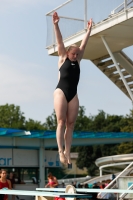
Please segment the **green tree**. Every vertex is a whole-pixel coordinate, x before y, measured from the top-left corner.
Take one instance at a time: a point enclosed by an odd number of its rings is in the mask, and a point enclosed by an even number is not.
[[[37,121],[35,121],[32,119],[26,120],[23,111],[22,113],[19,106],[15,106],[14,104],[4,104],[6,105],[1,105],[0,108],[0,127],[5,128],[23,129],[28,130],[44,130],[46,129],[43,123],[42,125],[41,122]]]
[[[0,127],[7,128],[13,128],[24,129],[25,127],[25,119],[23,111],[22,113],[19,106],[16,106],[13,104],[10,105],[8,104],[4,105],[1,105],[0,108]]]
[[[83,147],[78,147],[77,150],[79,154],[78,153],[78,157],[76,163],[76,164],[78,168],[83,169],[85,167],[87,168],[88,174],[92,176],[96,175],[96,172],[98,169],[95,164],[95,161],[97,157],[101,157],[102,154],[101,153],[100,146],[81,146]]]
[[[113,115],[106,114],[103,110],[99,110],[98,114],[95,116],[91,116],[87,117],[85,114],[85,109],[84,107],[80,107],[81,109],[81,111],[78,116],[77,121],[76,127],[78,127],[78,130],[85,131],[83,130],[98,132],[120,132],[121,128],[124,127],[125,123],[122,122],[124,122],[124,118],[123,116]],[[80,148],[76,147],[75,149],[78,153],[77,166],[82,169],[83,167],[87,167],[88,173],[92,176],[98,172],[98,169],[96,165],[95,164],[95,160],[100,157],[105,156],[116,155],[118,152],[118,144],[105,144],[103,145],[94,145],[90,147],[89,146],[79,147]],[[88,154],[89,150],[90,152],[92,153]]]
[[[121,127],[120,128],[121,132],[128,132],[132,134],[133,134],[133,110],[130,110],[130,113],[125,116],[127,117],[123,118]],[[117,150],[117,154],[129,154],[133,152],[133,142],[124,142],[120,144],[119,143]]]
[[[57,123],[55,111],[52,111],[54,112],[50,115],[52,116],[48,116],[46,119],[46,123],[45,121],[44,125],[47,130],[56,130],[57,126]]]
[[[103,126],[102,131],[107,132],[120,132],[120,130],[122,126],[123,116],[113,115],[107,115],[106,120],[106,126]]]
[[[116,155],[118,151],[118,145],[120,144],[102,144],[104,145],[100,145],[100,148],[102,153],[101,157],[107,156]]]
[[[122,143],[118,146],[117,153],[118,154],[128,154],[133,153],[133,142],[126,142]]]
[[[127,114],[123,121],[124,126],[122,126],[120,130],[122,131],[120,132],[129,132],[133,133],[133,110],[130,110],[130,112],[128,116]]]
[[[95,117],[91,117],[92,121],[90,129],[92,129],[89,131],[101,131],[104,129],[102,128],[106,126],[106,114],[103,110],[99,110],[99,112]]]
[[[45,124],[43,124],[39,121],[35,121],[32,119],[28,119],[30,120],[26,121],[25,126],[26,130],[46,130],[46,127],[43,125]]]
[[[76,121],[74,130],[77,131],[84,131],[88,130],[89,127],[91,122],[91,119],[86,116],[85,115],[85,107],[83,106],[79,106],[79,109],[77,119]]]

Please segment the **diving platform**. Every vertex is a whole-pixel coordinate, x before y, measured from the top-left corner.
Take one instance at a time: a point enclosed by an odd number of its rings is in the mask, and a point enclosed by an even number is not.
[[[91,60],[94,65],[99,69],[127,96],[133,101],[133,62],[122,50],[133,45],[133,7],[129,7],[117,13],[112,13],[105,19],[99,22],[100,23],[93,24],[91,34],[84,53],[83,59]],[[84,29],[64,39],[64,43],[65,47],[67,47],[75,43],[79,46],[86,33],[86,29]],[[58,56],[56,40],[54,43],[46,47],[49,55]],[[133,3],[131,0],[130,3]]]
[[[108,53],[101,38],[101,36],[105,37],[108,44],[112,52],[119,52],[123,49],[132,45],[133,45],[133,8],[131,8],[125,12],[123,12],[111,15],[106,19],[97,24],[93,25],[90,37],[86,48],[83,57],[83,59],[87,59],[93,61],[94,61],[102,57],[107,57]],[[82,31],[66,39],[64,39],[64,43],[65,47],[67,47],[75,43],[75,44],[80,45],[80,44],[86,33],[86,30],[82,30]],[[56,43],[52,45],[47,47],[46,47],[49,55],[54,55],[58,56]]]

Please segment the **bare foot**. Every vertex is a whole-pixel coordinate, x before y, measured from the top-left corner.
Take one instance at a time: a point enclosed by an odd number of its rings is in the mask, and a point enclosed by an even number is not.
[[[60,162],[63,164],[68,164],[67,158],[66,157],[63,151],[61,150],[59,150],[59,154]]]
[[[70,153],[66,153],[64,150],[64,154],[67,160],[67,163],[70,164],[71,164],[71,162]]]

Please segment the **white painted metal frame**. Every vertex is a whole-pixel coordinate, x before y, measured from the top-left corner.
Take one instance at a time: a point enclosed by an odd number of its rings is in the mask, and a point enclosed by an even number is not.
[[[127,7],[127,0],[124,0],[124,11],[126,11]]]
[[[105,38],[103,37],[105,36],[101,36],[101,38],[107,50],[115,65],[118,72],[119,73],[122,80],[130,96],[132,101],[133,101],[133,95],[124,77],[116,60],[108,45]]]
[[[60,8],[71,2],[73,0],[69,0],[59,6],[57,7],[53,10],[47,13],[46,16],[51,15],[53,15],[54,12]],[[51,42],[53,42],[53,46],[55,49],[55,38],[54,29],[54,25],[53,28],[53,35],[52,33],[53,39],[52,37],[53,41]]]
[[[131,162],[120,174],[107,185],[104,189],[106,189],[110,188],[110,186],[114,183],[115,183],[116,180],[129,168],[133,165],[133,162]],[[121,193],[127,193],[125,191]],[[101,195],[101,192],[100,193]]]
[[[55,11],[64,6],[72,1],[73,0],[69,0],[67,1],[54,9],[46,14],[46,16],[51,14]]]
[[[84,16],[84,29],[87,30],[87,0],[84,0],[84,11],[85,9]]]
[[[123,0],[125,1],[117,7],[112,11],[111,10],[111,14],[115,14],[115,11],[123,5],[124,11],[126,11],[127,7],[127,0]]]

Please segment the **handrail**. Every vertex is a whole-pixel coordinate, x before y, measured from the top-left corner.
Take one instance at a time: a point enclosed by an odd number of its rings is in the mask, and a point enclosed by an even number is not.
[[[123,5],[124,5],[124,2],[121,4],[112,11],[111,10],[111,14],[115,14],[115,11]],[[124,6],[123,7],[124,9]]]
[[[104,189],[109,189],[112,184],[122,175],[125,171],[133,165],[133,162],[131,162],[118,176],[115,176],[117,177],[113,179]],[[99,196],[101,193],[100,191]],[[106,195],[105,193],[104,197]]]
[[[67,1],[54,9],[47,13],[46,12],[46,16],[51,14],[55,11],[64,6],[73,0],[69,0]]]
[[[133,0],[125,0],[124,2],[117,7],[112,11],[111,10],[111,14],[115,14],[117,9],[118,9],[122,6],[123,6],[119,11],[119,12],[123,10],[126,10],[127,6],[131,4],[133,1]]]

